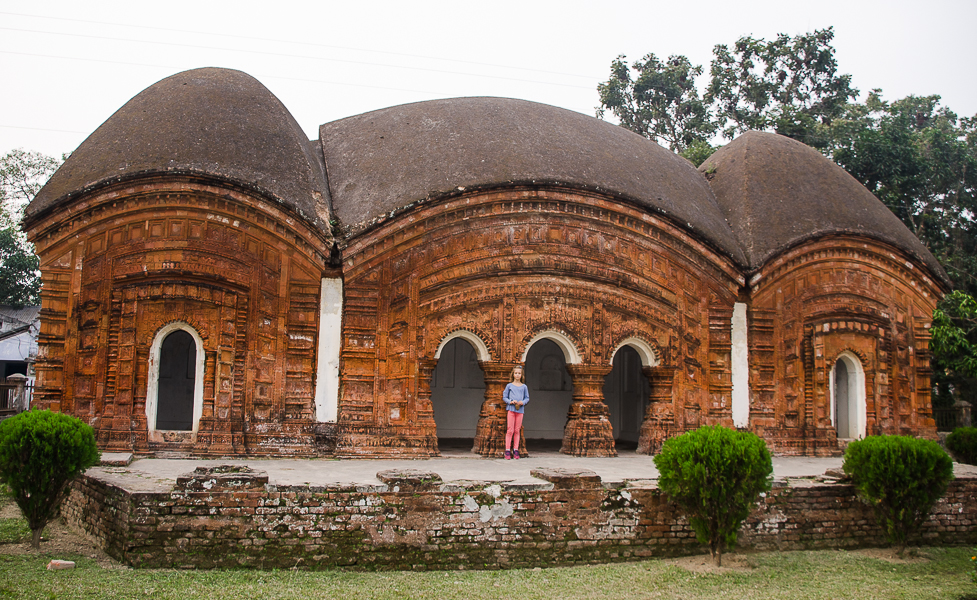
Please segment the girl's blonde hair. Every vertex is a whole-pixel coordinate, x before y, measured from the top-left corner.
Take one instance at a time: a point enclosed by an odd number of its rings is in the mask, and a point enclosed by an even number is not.
[[[522,371],[521,383],[528,385],[526,381],[526,373],[524,367],[521,365],[516,365],[512,370],[510,374],[510,383],[515,382],[514,374],[517,369]]]

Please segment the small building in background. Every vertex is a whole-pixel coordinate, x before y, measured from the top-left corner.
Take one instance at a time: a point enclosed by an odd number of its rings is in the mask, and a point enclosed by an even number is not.
[[[0,305],[0,421],[4,418],[25,410],[29,407],[34,373],[34,363],[38,350],[38,336],[40,328],[40,306],[17,307]]]

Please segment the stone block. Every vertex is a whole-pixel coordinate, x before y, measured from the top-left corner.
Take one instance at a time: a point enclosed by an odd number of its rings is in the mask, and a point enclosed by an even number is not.
[[[262,490],[268,483],[268,476],[266,472],[253,470],[248,467],[229,465],[221,465],[213,467],[198,467],[191,473],[179,476],[176,483],[175,489],[189,492],[205,492],[236,490]]]

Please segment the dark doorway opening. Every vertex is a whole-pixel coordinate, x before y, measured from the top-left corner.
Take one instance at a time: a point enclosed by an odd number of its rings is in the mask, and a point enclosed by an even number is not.
[[[480,410],[485,398],[484,374],[478,363],[478,358],[474,347],[466,339],[456,338],[451,340],[442,348],[438,362],[431,379],[431,399],[439,442],[439,448],[467,446],[469,452],[472,447],[477,427]]]
[[[187,331],[177,330],[167,336],[163,341],[160,351],[156,429],[167,431],[191,431],[193,427],[193,417],[196,363],[196,346],[194,338]]]
[[[530,390],[530,402],[527,406],[523,424],[523,431],[526,439],[527,451],[552,445],[539,440],[562,440],[572,399],[573,388],[571,376],[567,370],[565,358],[561,349],[554,341],[542,339],[533,344],[527,353],[525,365],[526,382]]]
[[[852,376],[844,359],[838,359],[835,366],[835,410],[837,430],[837,436],[842,439],[850,439],[856,437],[853,431],[855,420],[852,416],[854,404],[849,394],[850,386],[849,378]]]
[[[604,401],[608,408],[616,446],[619,451],[636,449],[643,418],[649,402],[650,384],[642,370],[643,366],[638,352],[629,346],[623,346],[616,353],[613,360],[611,373],[607,375],[603,388]]]

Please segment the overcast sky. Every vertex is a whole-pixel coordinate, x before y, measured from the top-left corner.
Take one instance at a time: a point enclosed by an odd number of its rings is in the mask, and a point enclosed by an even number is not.
[[[977,114],[977,0],[768,2],[760,0],[675,2],[621,0],[617,2],[505,0],[475,3],[454,0],[431,2],[280,1],[127,1],[0,0],[0,154],[19,147],[55,155],[72,150],[127,100],[160,79],[190,68],[213,66],[240,69],[257,78],[283,102],[312,139],[321,123],[397,104],[458,96],[497,96],[527,99],[593,115],[598,102],[596,84],[607,79],[610,62],[620,53],[633,60],[651,52],[663,57],[682,53],[707,70],[714,44],[731,44],[744,35],[771,39],[779,33],[798,35],[833,25],[839,71],[852,74],[854,85],[864,92],[881,87],[887,100],[910,95],[940,94],[945,105],[964,117]]]

